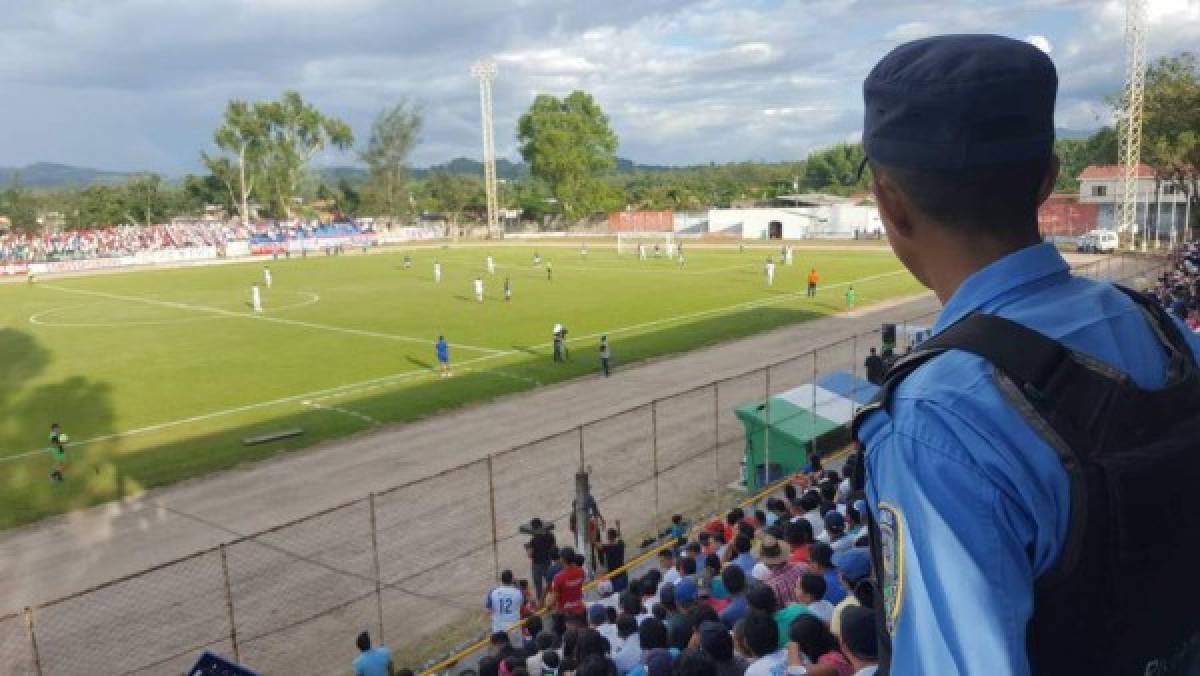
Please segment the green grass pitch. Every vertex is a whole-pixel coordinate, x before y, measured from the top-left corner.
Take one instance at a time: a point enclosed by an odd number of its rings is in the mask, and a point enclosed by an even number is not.
[[[536,246],[411,248],[412,269],[402,270],[403,250],[380,254],[267,261],[274,276],[273,288],[263,290],[265,314],[255,316],[249,307],[250,285],[263,279],[262,263],[135,272],[0,285],[0,528],[7,528],[391,422],[412,420],[451,407],[598,372],[598,335],[608,333],[616,368],[657,355],[679,352],[844,310],[845,284],[854,283],[860,306],[920,290],[889,251],[797,250],[795,266],[778,266],[774,287],[766,289],[763,262],[778,249],[687,246],[685,267],[664,259],[641,262],[594,243],[586,260],[575,246],[542,246],[539,253],[553,265],[553,280],[531,262]],[[66,482],[49,482],[48,426],[56,420],[71,437]],[[559,321],[569,329],[571,361],[556,365],[550,358],[551,328]],[[437,378],[433,343],[440,333],[452,344],[453,378]],[[288,427],[303,427],[301,437],[246,448],[243,438]],[[825,290],[815,300],[804,297],[804,276],[811,265],[819,270]],[[485,303],[475,302],[471,282],[477,274],[485,280]],[[431,278],[434,258],[445,268],[440,285]],[[513,301],[502,300],[503,278],[512,280]],[[495,276],[486,273],[484,261],[490,251],[498,266]]]

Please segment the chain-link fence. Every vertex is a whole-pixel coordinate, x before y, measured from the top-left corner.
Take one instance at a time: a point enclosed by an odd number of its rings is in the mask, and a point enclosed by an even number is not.
[[[531,577],[521,526],[535,516],[554,524],[559,543],[575,542],[570,527],[577,472],[587,471],[591,493],[610,527],[619,520],[625,540],[634,544],[664,531],[672,515],[721,511],[738,501],[745,468],[746,432],[734,409],[785,393],[811,414],[820,408],[826,429],[813,427],[817,453],[829,452],[844,443],[845,424],[862,402],[831,406],[817,399],[829,391],[814,386],[835,373],[865,377],[863,364],[871,348],[881,349],[882,333],[876,328],[748,372],[653,401],[439,473],[93,588],[0,618],[0,671],[13,674],[180,673],[205,649],[228,656],[265,673],[343,673],[356,654],[351,637],[363,628],[392,647],[400,664],[414,665],[455,650],[486,634],[489,625],[482,601],[501,570],[512,569],[518,578]],[[1153,279],[1163,268],[1162,258],[1120,255],[1075,268],[1078,275],[1111,279]],[[896,323],[895,350],[903,352],[933,324],[935,313]],[[764,435],[764,466],[770,468],[772,434]],[[778,412],[766,405],[765,422]]]

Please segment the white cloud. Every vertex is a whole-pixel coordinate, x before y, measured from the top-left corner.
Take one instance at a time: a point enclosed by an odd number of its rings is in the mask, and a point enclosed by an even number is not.
[[[49,3],[36,0],[1,0],[7,13],[0,27],[0,88],[6,100],[38,104],[0,106],[0,167],[47,159],[119,169],[194,170],[229,97],[265,99],[293,86],[327,112],[343,117],[363,136],[376,111],[404,96],[424,104],[427,121],[414,161],[421,165],[479,153],[477,88],[467,70],[474,60],[490,55],[500,63],[495,95],[497,151],[515,157],[514,123],[536,93],[566,94],[575,87],[590,91],[607,112],[621,140],[620,155],[644,162],[669,164],[752,159],[795,160],[814,148],[858,137],[861,120],[861,81],[874,63],[898,42],[949,32],[994,32],[1028,40],[1052,55],[1060,74],[1059,126],[1091,129],[1112,119],[1103,97],[1119,90],[1123,71],[1123,0],[785,0],[753,4],[738,0],[641,0],[635,3],[574,3],[563,0],[522,0],[518,4],[481,0],[429,3],[358,0],[333,4],[316,0],[110,0],[100,3]],[[1148,46],[1151,58],[1193,46],[1200,29],[1200,0],[1150,0]]]

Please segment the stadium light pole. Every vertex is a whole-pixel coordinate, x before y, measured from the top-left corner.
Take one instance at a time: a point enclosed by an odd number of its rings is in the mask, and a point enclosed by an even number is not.
[[[482,137],[486,204],[487,208],[487,223],[489,231],[497,226],[498,210],[493,127],[492,84],[497,74],[497,67],[494,61],[487,58],[474,63],[471,67],[471,74],[479,81],[480,95]]]

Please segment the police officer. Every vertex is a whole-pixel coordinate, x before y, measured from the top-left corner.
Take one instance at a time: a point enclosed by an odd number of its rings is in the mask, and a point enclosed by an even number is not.
[[[1141,388],[1158,389],[1167,381],[1167,357],[1148,320],[1133,300],[1113,286],[1073,276],[1054,245],[1040,241],[1036,211],[1053,189],[1060,164],[1053,154],[1057,72],[1047,55],[1025,42],[985,34],[931,37],[899,46],[879,61],[864,82],[864,152],[872,170],[872,186],[891,247],[914,276],[937,295],[944,307],[933,329],[935,336],[973,312],[996,314],[1030,328],[1127,375]],[[895,674],[1022,674],[1044,672],[1026,629],[1035,613],[1035,587],[1062,556],[1072,516],[1068,471],[1044,436],[1035,431],[988,362],[963,350],[949,350],[930,359],[900,382],[886,405],[875,407],[857,420],[857,438],[865,445],[866,489],[871,516],[876,523],[876,573],[882,594],[885,635],[890,637],[890,671]],[[1084,651],[1095,646],[1061,645],[1063,651]],[[1189,335],[1192,353],[1200,353],[1200,341]],[[1164,588],[1146,594],[1172,594]]]

